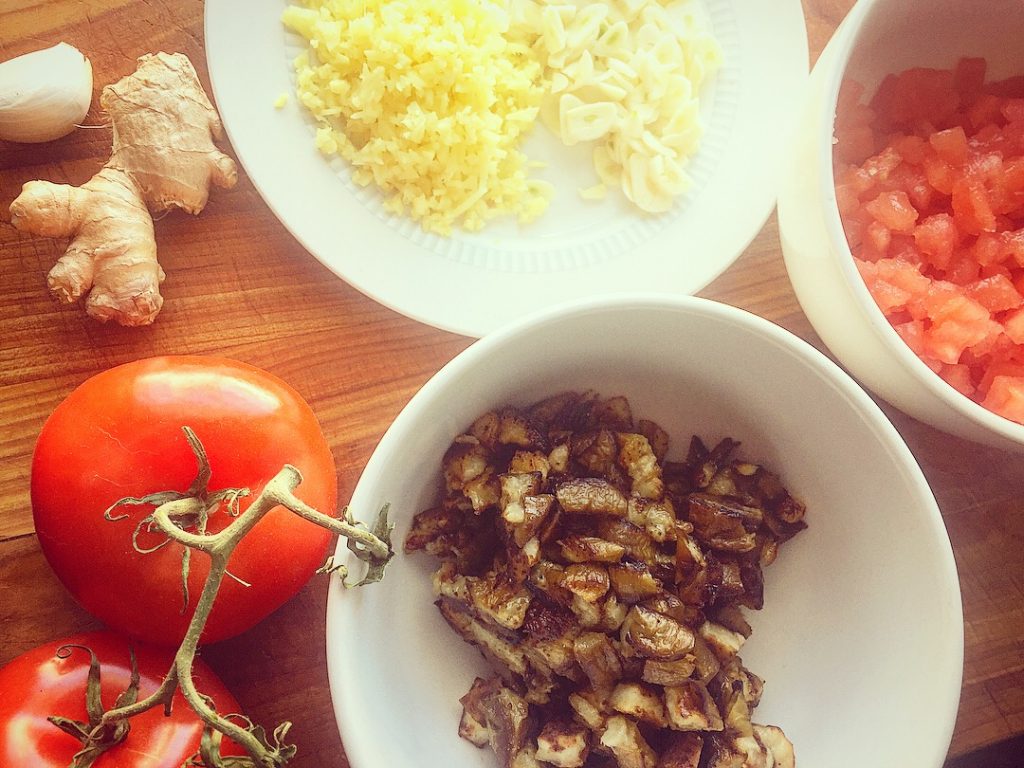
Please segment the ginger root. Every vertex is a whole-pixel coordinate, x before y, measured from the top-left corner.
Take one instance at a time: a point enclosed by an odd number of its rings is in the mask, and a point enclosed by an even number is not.
[[[140,57],[136,72],[103,89],[100,101],[112,124],[113,142],[111,158],[97,174],[80,187],[30,180],[10,206],[11,223],[19,230],[47,237],[71,237],[70,245],[48,274],[48,289],[62,302],[71,304],[87,292],[86,312],[100,321],[115,320],[124,326],[150,325],[164,304],[158,288],[165,275],[157,260],[152,214],[176,207],[197,215],[207,203],[210,183],[229,189],[238,181],[235,162],[216,148],[212,139],[221,137],[222,125],[189,60],[184,54],[159,53]]]

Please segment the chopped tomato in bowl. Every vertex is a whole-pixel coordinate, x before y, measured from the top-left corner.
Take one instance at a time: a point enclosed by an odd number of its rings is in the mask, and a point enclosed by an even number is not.
[[[836,199],[843,226],[856,266],[876,304],[908,347],[953,388],[1000,416],[1024,425],[1024,75],[986,83],[986,60],[965,57],[953,69],[912,68],[885,78],[870,101],[864,101],[864,89],[852,79],[844,82],[837,102],[833,159]]]

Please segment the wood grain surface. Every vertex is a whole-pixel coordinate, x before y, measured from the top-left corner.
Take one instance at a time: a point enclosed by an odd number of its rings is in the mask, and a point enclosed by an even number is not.
[[[335,277],[299,246],[269,211],[243,174],[235,191],[216,191],[200,218],[174,213],[156,223],[166,303],[155,325],[140,330],[100,325],[86,318],[80,307],[60,307],[47,296],[45,275],[64,247],[53,241],[25,236],[0,220],[0,540],[0,664],[45,641],[98,625],[66,593],[47,565],[34,538],[28,488],[32,446],[47,415],[79,382],[113,365],[158,354],[213,353],[238,358],[274,372],[297,388],[317,412],[338,463],[340,497],[347,498],[374,446],[399,410],[430,376],[471,342],[404,318],[372,302]],[[934,431],[882,404],[918,458],[943,512],[959,568],[965,612],[966,660],[962,700],[950,754],[958,755],[1024,731],[1024,458],[979,447]],[[204,655],[255,720],[267,725],[291,718],[299,751],[296,768],[348,766],[333,718],[325,670],[324,621],[326,579],[317,577],[287,606],[242,636],[204,649]],[[84,50],[93,61],[97,89],[133,70],[136,56],[156,50],[181,51],[190,56],[208,87],[203,46],[202,5],[198,0],[4,0],[0,5],[0,60],[64,40]],[[786,275],[773,218],[734,266],[700,294],[758,313],[823,348],[797,304]],[[24,182],[37,178],[79,184],[89,178],[109,156],[109,130],[81,130],[48,145],[26,146],[0,143],[0,219]],[[812,55],[816,57],[850,7],[852,0],[803,0]]]

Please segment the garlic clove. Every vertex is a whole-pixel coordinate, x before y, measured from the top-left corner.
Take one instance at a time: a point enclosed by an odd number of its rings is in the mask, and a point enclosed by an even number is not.
[[[0,63],[0,139],[18,142],[34,143],[50,141],[68,134],[85,118],[92,100],[93,76],[91,62],[78,50],[65,42],[52,47],[29,53]]]

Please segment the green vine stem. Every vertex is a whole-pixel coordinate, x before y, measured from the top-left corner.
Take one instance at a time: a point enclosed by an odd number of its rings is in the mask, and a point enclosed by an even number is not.
[[[295,755],[295,747],[282,741],[291,723],[283,723],[274,731],[272,744],[263,728],[236,714],[220,715],[208,698],[197,690],[191,674],[201,636],[225,576],[230,576],[226,566],[235,547],[270,510],[280,506],[319,526],[347,539],[348,548],[367,565],[367,573],[357,584],[346,583],[347,569],[328,560],[321,572],[338,572],[346,586],[358,586],[379,581],[394,554],[389,537],[394,526],[387,521],[388,507],[382,508],[371,530],[353,520],[346,507],[340,520],[323,514],[296,497],[293,492],[303,480],[300,471],[286,464],[267,484],[246,510],[238,512],[237,499],[249,493],[248,489],[227,489],[211,494],[205,488],[211,474],[205,451],[195,433],[187,426],[182,429],[196,457],[198,468],[196,480],[185,493],[166,491],[139,498],[127,497],[112,505],[105,513],[107,520],[120,520],[128,516],[112,516],[113,509],[126,504],[157,504],[156,509],[136,528],[133,543],[144,525],[191,550],[203,551],[210,559],[210,569],[190,623],[167,676],[156,691],[140,701],[119,699],[115,706],[97,718],[90,717],[91,728],[82,734],[83,747],[69,768],[88,768],[100,754],[126,738],[128,719],[160,705],[169,713],[175,690],[180,689],[189,705],[208,728],[203,743],[208,746],[214,731],[230,739],[246,751],[248,758],[220,757],[218,747],[201,749],[197,764],[209,768],[281,768]],[[235,519],[218,533],[206,533],[207,517],[221,505],[226,504]],[[145,549],[134,543],[138,552],[154,551],[158,547]],[[183,557],[183,570],[188,568],[188,559]],[[196,527],[200,532],[188,531],[186,527]]]

